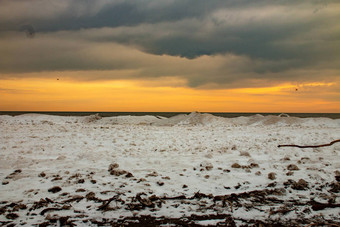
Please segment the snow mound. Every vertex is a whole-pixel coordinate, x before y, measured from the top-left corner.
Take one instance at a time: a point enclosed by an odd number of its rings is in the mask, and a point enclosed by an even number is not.
[[[15,124],[19,123],[23,125],[35,123],[33,124],[45,124],[49,122],[55,124],[61,124],[77,122],[79,120],[85,120],[83,119],[87,117],[71,116],[61,116],[45,114],[30,113],[28,114],[24,114],[15,116],[5,115],[0,115],[0,122],[15,123]]]
[[[218,119],[220,118],[210,114],[202,114],[198,112],[192,112],[184,119],[177,124],[180,125],[206,125],[212,123]]]
[[[279,116],[271,115],[265,116],[258,114],[252,116],[246,117],[239,117],[226,119],[227,124],[234,126],[248,126],[252,125],[257,126],[285,126],[308,127],[340,127],[340,119],[320,118],[307,118],[291,117],[287,115],[280,114]]]
[[[105,124],[116,124],[121,125],[119,124],[125,125],[129,124],[134,125],[150,125],[154,123],[160,121],[158,120],[163,119],[162,117],[147,115],[145,116],[125,116],[109,117],[101,119],[100,123]]]
[[[251,125],[278,125],[276,124],[285,125],[289,125],[300,124],[304,122],[304,119],[295,117],[289,117],[288,115],[283,117],[281,114],[278,116],[271,115],[267,116],[263,116],[258,114],[250,117],[249,118],[248,124]]]
[[[161,119],[154,123],[154,125],[160,126],[164,126],[185,125],[190,126],[201,125],[210,125],[216,123],[220,121],[224,121],[226,119],[219,117],[217,117],[211,114],[205,114],[207,113],[202,114],[196,111],[189,114],[182,114],[174,116],[169,118]]]
[[[219,126],[230,127],[259,126],[259,127],[272,126],[299,127],[323,127],[340,128],[340,119],[321,118],[306,118],[292,117],[286,114],[264,116],[260,114],[256,114],[251,116],[243,116],[232,118],[219,117],[212,114],[195,112],[188,114],[181,114],[168,118],[164,117],[147,115],[143,116],[126,116],[106,117],[102,117],[98,114],[87,116],[59,116],[40,114],[26,114],[13,117],[6,115],[0,115],[0,123],[3,124],[7,122],[16,123],[20,122],[22,124],[51,124],[49,125],[58,124],[70,124],[77,123],[84,124],[107,125],[141,125],[164,126],[204,126],[215,127]]]
[[[83,123],[89,123],[98,121],[99,120],[103,118],[97,113],[97,114],[92,115],[84,117],[83,121],[85,122]]]

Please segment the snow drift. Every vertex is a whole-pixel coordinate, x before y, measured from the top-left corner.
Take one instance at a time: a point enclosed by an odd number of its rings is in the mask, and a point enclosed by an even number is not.
[[[194,112],[169,118],[154,116],[133,116],[101,117],[97,115],[82,117],[67,117],[33,114],[14,116],[0,116],[0,225],[7,225],[89,225],[124,225],[124,223],[142,223],[146,216],[156,224],[163,224],[155,221],[175,219],[180,223],[203,225],[209,223],[213,225],[231,223],[241,224],[262,223],[288,225],[298,225],[312,222],[326,225],[335,224],[339,225],[340,183],[340,143],[328,147],[303,149],[287,147],[278,148],[278,144],[295,144],[304,145],[325,144],[340,138],[340,121],[324,118],[304,118],[256,115],[248,117],[225,118]]]

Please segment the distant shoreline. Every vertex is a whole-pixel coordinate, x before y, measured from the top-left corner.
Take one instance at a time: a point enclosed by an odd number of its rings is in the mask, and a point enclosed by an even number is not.
[[[181,114],[188,114],[191,112],[79,112],[47,111],[0,111],[0,115],[5,115],[16,116],[24,114],[41,114],[61,116],[87,116],[99,113],[98,114],[103,117],[125,116],[129,115],[134,116],[141,116],[150,115],[155,116],[170,117]],[[270,115],[278,115],[282,113],[251,113],[247,112],[245,113],[223,112],[201,112],[204,113],[214,114],[213,115],[227,118],[231,118],[243,116],[250,116],[260,114],[265,116]],[[285,113],[292,117],[308,118],[309,117],[324,117],[334,119],[340,119],[340,113]]]

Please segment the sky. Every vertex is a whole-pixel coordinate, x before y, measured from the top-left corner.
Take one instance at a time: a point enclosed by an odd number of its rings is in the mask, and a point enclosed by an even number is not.
[[[0,0],[0,111],[94,111],[187,112],[193,111],[210,112],[327,112],[340,113],[340,17],[340,0],[334,0],[170,0],[138,0],[134,1],[114,0],[87,1],[83,0]]]

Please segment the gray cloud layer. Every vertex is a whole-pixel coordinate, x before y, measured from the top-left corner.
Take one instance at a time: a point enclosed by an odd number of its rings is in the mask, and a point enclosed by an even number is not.
[[[74,1],[22,0],[12,1],[0,0],[0,47],[1,53],[0,72],[5,73],[75,70],[135,70],[135,77],[179,76],[187,79],[190,86],[199,86],[212,83],[230,85],[237,81],[252,81],[314,80],[337,77],[339,73],[340,51],[340,26],[338,22],[340,14],[340,2],[335,0],[276,1],[244,0],[214,1],[192,0],[171,0],[159,1],[151,0],[129,1],[118,0],[114,1],[102,0],[94,1],[72,0]],[[20,28],[27,24],[32,25],[37,33],[32,40],[20,34]],[[320,74],[327,71],[332,73],[326,76]],[[314,72],[307,76],[301,72]],[[205,64],[204,68],[198,64]]]

